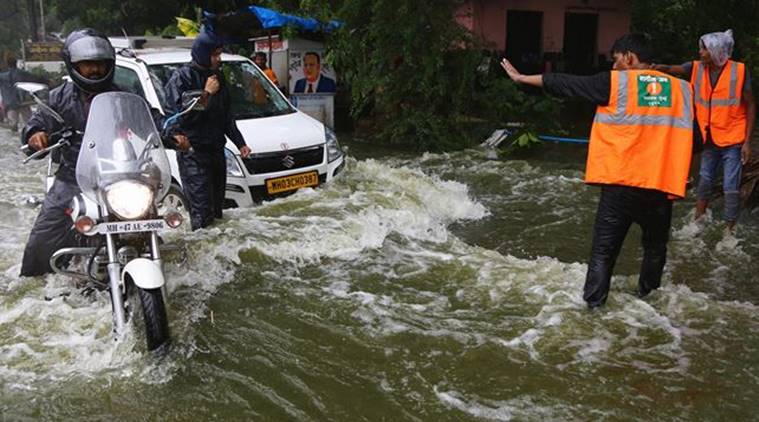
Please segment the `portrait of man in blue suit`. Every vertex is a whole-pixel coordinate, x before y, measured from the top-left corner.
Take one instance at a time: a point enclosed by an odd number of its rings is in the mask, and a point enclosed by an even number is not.
[[[336,90],[335,80],[321,73],[321,59],[319,54],[315,52],[305,52],[303,59],[303,72],[305,77],[296,81],[293,91],[293,93],[334,93]]]

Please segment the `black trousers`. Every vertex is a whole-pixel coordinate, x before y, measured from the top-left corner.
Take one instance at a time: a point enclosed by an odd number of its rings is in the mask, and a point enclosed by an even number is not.
[[[208,226],[216,219],[222,218],[222,212],[226,187],[226,162],[223,150],[216,152],[200,152],[194,151],[177,153],[178,163],[183,191],[189,206],[192,231]]]
[[[66,182],[57,179],[46,195],[40,211],[36,219],[24,251],[20,276],[37,276],[52,272],[49,262],[50,258],[58,249],[75,246],[77,243],[75,233],[72,229],[73,222],[70,216],[66,214],[66,208],[70,207],[71,200],[81,191],[76,183]]]
[[[646,293],[659,287],[665,262],[672,212],[672,202],[665,193],[659,191],[623,186],[609,186],[602,187],[594,226],[591,255],[584,290],[583,298],[590,307],[600,306],[606,302],[608,296],[613,268],[629,228],[633,222],[639,224],[642,229],[642,244],[644,252],[640,273],[638,290],[642,293]]]

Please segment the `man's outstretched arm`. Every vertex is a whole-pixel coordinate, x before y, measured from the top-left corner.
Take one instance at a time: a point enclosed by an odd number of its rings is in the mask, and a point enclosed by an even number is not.
[[[511,79],[519,83],[544,88],[547,93],[560,97],[579,98],[583,99],[597,105],[604,105],[608,104],[610,92],[610,78],[611,73],[607,71],[598,73],[590,76],[581,76],[562,73],[552,73],[532,75],[522,75],[508,60],[503,59],[501,65]]]

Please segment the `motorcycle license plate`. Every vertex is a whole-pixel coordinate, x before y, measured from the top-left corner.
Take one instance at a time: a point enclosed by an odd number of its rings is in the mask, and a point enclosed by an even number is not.
[[[122,222],[101,223],[99,226],[99,232],[103,234],[130,233],[137,232],[143,232],[163,230],[167,228],[165,221],[161,219],[156,219],[152,220],[145,220]]]
[[[293,190],[304,187],[317,186],[319,182],[318,173],[316,170],[311,172],[303,173],[277,178],[266,180],[266,186],[268,194],[274,194]]]

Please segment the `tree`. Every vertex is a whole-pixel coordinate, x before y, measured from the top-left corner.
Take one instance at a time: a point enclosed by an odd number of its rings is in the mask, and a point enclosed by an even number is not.
[[[29,38],[31,34],[29,27],[29,17],[26,0],[7,0],[3,8],[0,8],[0,67],[5,66],[5,60],[8,56],[12,55],[16,56],[20,50],[20,40]]]
[[[747,63],[754,76],[759,70],[759,28],[756,24],[759,19],[759,2],[740,0],[723,0],[719,1],[699,0],[674,0],[666,2],[655,0],[635,0],[633,4],[632,26],[634,30],[650,33],[661,56],[661,61],[667,63],[680,63],[698,58],[698,39],[705,33],[725,30],[731,27],[736,42],[733,57]],[[759,87],[759,83],[756,78],[752,78],[754,93]]]
[[[554,100],[526,95],[508,82],[483,50],[482,43],[455,21],[454,17],[464,3],[460,0],[419,1],[415,0],[351,0],[326,2],[285,0],[269,2],[278,8],[317,17],[325,21],[336,17],[343,23],[340,30],[327,38],[328,58],[350,93],[352,115],[356,119],[368,120],[374,123],[369,131],[374,139],[386,143],[409,144],[421,150],[439,150],[471,145],[472,124],[499,126],[509,120],[542,120],[548,110],[556,112]]]
[[[183,5],[173,0],[79,0],[75,2],[68,0],[50,0],[58,18],[63,24],[63,32],[67,33],[79,28],[88,27],[101,31],[109,35],[120,35],[122,27],[129,35],[142,35],[148,30],[158,32],[173,21],[174,16],[180,15],[183,11]]]

